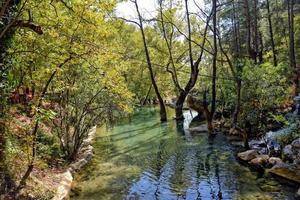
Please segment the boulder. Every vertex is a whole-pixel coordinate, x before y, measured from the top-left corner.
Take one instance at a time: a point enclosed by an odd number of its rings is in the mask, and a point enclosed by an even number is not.
[[[291,143],[291,145],[293,154],[296,155],[299,153],[300,149],[300,138],[299,138],[295,140]]]
[[[283,163],[283,162],[280,158],[276,157],[270,157],[268,161],[268,163],[272,166],[279,165]]]
[[[52,199],[53,200],[62,200],[69,199],[69,195],[72,185],[73,178],[71,173],[72,172],[68,171],[63,174],[63,176],[61,182],[60,182],[57,190],[56,193]]]
[[[285,184],[288,184],[295,187],[300,187],[300,181],[299,166],[297,167],[286,166],[282,165],[281,167],[276,165],[272,169],[268,170],[269,174],[273,175],[272,176]]]
[[[264,172],[264,166],[266,166],[268,162],[269,156],[267,155],[257,155],[256,157],[249,162],[250,167],[259,172],[262,173]]]
[[[256,158],[252,159],[249,163],[251,165],[258,166],[262,166],[266,163],[264,159],[262,158]]]
[[[283,156],[284,160],[288,160],[289,161],[293,160],[293,156],[292,145],[288,145],[284,147],[283,150]]]
[[[257,165],[263,165],[267,163],[269,159],[269,156],[267,155],[257,155],[255,158],[250,161],[250,164]]]
[[[70,165],[70,168],[72,168],[72,171],[78,171],[84,166],[88,163],[88,161],[84,159],[82,159],[78,161],[77,162]]]
[[[258,154],[256,150],[249,150],[244,152],[238,153],[238,158],[242,160],[243,161],[247,161],[247,162],[255,158],[256,158],[256,157]]]

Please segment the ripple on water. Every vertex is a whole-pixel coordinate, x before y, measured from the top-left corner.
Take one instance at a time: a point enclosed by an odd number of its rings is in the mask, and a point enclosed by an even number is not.
[[[246,199],[268,199],[272,197],[275,199],[286,199],[287,195],[284,190],[272,193],[264,192],[259,188],[257,180],[257,175],[246,168],[239,165],[234,158],[234,151],[224,136],[219,135],[213,139],[209,138],[205,134],[199,135],[186,135],[180,131],[174,120],[162,125],[158,121],[158,117],[154,111],[151,115],[147,114],[145,119],[142,114],[148,110],[142,110],[141,113],[136,115],[132,118],[130,123],[117,126],[107,132],[99,132],[99,136],[95,144],[95,149],[96,153],[93,165],[83,173],[82,177],[86,179],[78,179],[78,185],[81,189],[80,196],[73,197],[73,199],[86,200],[100,200],[137,199],[146,200],[159,199],[163,200],[184,199],[192,200],[197,199],[205,200],[218,199]],[[185,128],[192,119],[188,117],[189,122],[184,123]],[[186,112],[186,116],[190,113]]]

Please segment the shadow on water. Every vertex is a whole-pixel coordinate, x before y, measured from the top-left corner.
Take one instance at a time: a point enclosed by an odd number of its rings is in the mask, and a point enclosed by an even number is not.
[[[158,112],[151,108],[141,110],[131,118],[130,122],[122,123],[109,130],[99,129],[97,139],[94,144],[95,148],[95,157],[92,162],[77,178],[76,194],[71,199],[86,200],[101,200],[136,199],[147,200],[158,199],[162,200],[185,199],[191,200],[234,199],[248,200],[255,199],[288,199],[289,194],[273,181],[271,185],[277,188],[276,192],[265,192],[261,189],[261,185],[269,184],[266,179],[257,179],[257,174],[238,164],[234,156],[235,150],[228,143],[225,137],[221,133],[212,137],[205,134],[198,135],[190,134],[187,129],[192,119],[190,111],[185,112],[185,121],[179,125],[173,119],[163,124],[159,123]],[[170,112],[169,116],[175,115]]]

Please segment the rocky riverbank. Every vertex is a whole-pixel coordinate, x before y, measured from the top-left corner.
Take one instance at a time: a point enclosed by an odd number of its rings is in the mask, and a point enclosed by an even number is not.
[[[74,174],[81,169],[89,162],[90,162],[93,156],[93,147],[91,144],[96,134],[96,126],[89,131],[88,137],[84,140],[81,148],[79,152],[79,155],[76,161],[72,163],[66,171],[62,175],[62,179],[60,182],[55,195],[52,200],[62,200],[69,199],[70,192],[72,187],[73,179]]]
[[[269,131],[271,132],[266,133],[264,137],[259,140],[253,140],[249,142],[250,151],[248,150],[237,154],[238,159],[243,163],[260,172],[269,174],[279,181],[283,183],[299,189],[295,196],[296,199],[300,199],[300,142],[299,129],[300,125],[299,121],[300,105],[300,94],[294,98],[295,103],[294,106],[295,108],[293,112],[288,114],[286,118],[288,121],[288,125],[279,130],[275,132]]]
[[[238,159],[241,163],[246,165],[262,174],[266,173],[270,175],[276,179],[283,184],[288,185],[292,187],[299,188],[298,192],[294,195],[296,199],[300,199],[300,160],[296,159],[291,163],[286,161],[279,157],[270,156],[267,154],[260,154],[256,149],[252,149],[237,154]],[[300,139],[298,139],[293,142],[292,148],[293,152],[299,153],[299,148],[295,145]]]

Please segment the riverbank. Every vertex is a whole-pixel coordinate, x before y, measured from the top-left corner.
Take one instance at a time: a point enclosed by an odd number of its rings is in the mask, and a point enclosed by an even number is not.
[[[118,122],[114,127],[109,129],[99,128],[94,144],[95,157],[76,177],[71,199],[76,200],[88,199],[93,200],[110,200],[131,198],[150,199],[197,199],[197,195],[200,199],[216,199],[218,194],[224,199],[284,199],[294,195],[294,191],[278,183],[271,177],[258,177],[257,173],[238,163],[235,156],[237,151],[241,148],[231,143],[228,137],[223,134],[219,134],[214,137],[209,137],[207,133],[198,134],[187,131],[192,119],[196,116],[195,112],[184,111],[185,119],[182,125],[178,125],[175,120],[170,120],[162,125],[159,121],[157,108],[142,108],[129,119]],[[170,109],[168,115],[175,114]]]
[[[60,147],[60,142],[55,134],[55,126],[51,121],[53,120],[44,120],[40,122],[40,129],[37,135],[37,154],[32,172],[26,182],[26,185],[19,191],[15,193],[21,178],[24,174],[27,166],[30,160],[31,146],[25,145],[30,143],[25,141],[29,141],[31,137],[30,133],[33,122],[34,122],[29,111],[28,110],[24,110],[22,106],[16,105],[10,109],[9,114],[10,118],[7,127],[9,131],[7,137],[7,149],[6,156],[7,166],[11,166],[8,170],[9,178],[6,182],[9,187],[7,190],[10,191],[0,195],[0,199],[16,199],[20,200],[37,199],[63,199],[68,196],[69,192],[66,192],[67,184],[70,184],[74,174],[92,159],[93,153],[93,148],[91,144],[96,132],[96,126],[89,130],[88,137],[83,142],[75,161],[69,164],[62,158],[62,153]]]
[[[80,148],[77,159],[72,163],[70,165],[68,169],[62,174],[62,178],[58,186],[55,194],[52,200],[60,200],[69,199],[73,181],[73,176],[87,164],[90,162],[93,156],[93,149],[92,142],[96,134],[96,126],[94,126],[89,132],[87,137],[84,141],[81,148]]]
[[[251,150],[244,151],[237,154],[238,160],[243,164],[258,172],[262,175],[269,175],[275,178],[276,180],[285,185],[288,185],[299,190],[296,191],[294,196],[296,199],[300,199],[300,161],[298,156],[300,151],[300,137],[289,144],[291,147],[290,155],[293,160],[287,159],[284,151],[282,155],[273,156],[269,154],[263,154],[258,151],[253,144],[258,144],[253,142],[250,146]],[[285,151],[287,150],[282,150]]]

